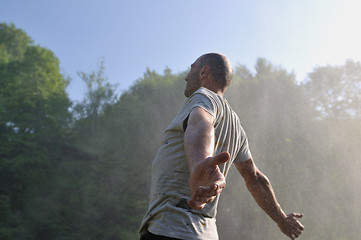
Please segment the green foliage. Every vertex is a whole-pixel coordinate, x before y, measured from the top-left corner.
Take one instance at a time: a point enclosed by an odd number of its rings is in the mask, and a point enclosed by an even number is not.
[[[117,85],[113,85],[109,83],[107,78],[105,75],[105,70],[104,61],[102,61],[98,70],[90,73],[78,72],[78,74],[86,85],[87,90],[83,101],[76,103],[73,109],[73,114],[74,124],[72,137],[78,142],[78,146],[86,151],[91,151],[92,147],[92,136],[97,130],[99,126],[98,122],[100,117],[108,107],[111,107],[117,100],[116,89]]]
[[[88,117],[96,118],[103,112],[104,108],[108,105],[114,104],[118,98],[115,94],[115,90],[117,86],[109,83],[107,77],[105,77],[105,71],[104,60],[100,64],[99,70],[96,72],[94,71],[90,73],[78,72],[78,74],[84,82],[86,86],[87,90],[84,100],[80,103],[78,103],[74,108],[75,112],[79,117],[77,118],[90,118]]]
[[[0,229],[0,236],[5,236],[1,239],[18,239],[27,234],[28,229],[27,220],[29,209],[27,204],[39,195],[48,190],[43,184],[52,177],[49,171],[53,166],[53,162],[57,156],[54,155],[58,146],[62,141],[69,118],[68,109],[70,102],[65,91],[67,83],[59,72],[59,61],[50,50],[32,44],[31,40],[23,31],[16,29],[14,25],[0,24],[0,51],[0,132],[1,139],[0,156],[0,188],[1,210],[7,217],[6,223]]]
[[[17,29],[14,24],[1,23],[0,26],[0,64],[6,64],[10,62],[17,61],[21,61],[28,46],[32,42],[29,36],[24,32],[20,29]]]
[[[309,76],[305,84],[305,87],[314,105],[321,113],[323,117],[332,118],[341,118],[343,119],[352,118],[356,119],[361,117],[361,64],[352,60],[347,60],[343,66],[322,66],[315,68],[313,72],[309,74]]]
[[[59,61],[50,50],[34,45],[28,35],[11,24],[0,24],[0,239],[115,239],[137,239],[138,227],[147,208],[152,160],[160,143],[163,131],[185,101],[183,94],[185,72],[175,74],[167,67],[162,75],[147,69],[142,78],[138,79],[130,89],[119,96],[115,95],[116,87],[108,82],[103,61],[98,70],[90,73],[78,73],[88,88],[83,101],[73,106],[73,112],[69,113],[70,102],[65,91],[67,82],[59,72]],[[300,211],[306,215],[302,221],[306,228],[303,239],[357,239],[361,232],[357,224],[361,221],[360,188],[361,147],[360,102],[360,63],[349,60],[342,66],[332,67],[328,66],[315,68],[303,84],[296,83],[293,74],[260,58],[255,65],[255,74],[240,64],[235,69],[234,79],[225,96],[240,117],[243,126],[247,132],[253,157],[258,166],[270,178],[279,201],[286,211]],[[227,179],[227,187],[222,194],[217,219],[221,239],[286,239],[271,220],[260,209],[250,195],[237,171],[232,168]]]
[[[176,76],[169,73],[162,76],[148,70],[145,74],[143,79],[139,79],[135,85],[128,91],[123,93],[118,102],[107,110],[99,120],[99,127],[88,143],[86,149],[90,148],[92,152],[97,152],[99,161],[97,177],[104,180],[103,188],[109,184],[111,195],[109,199],[109,208],[117,208],[117,213],[110,209],[108,218],[117,223],[117,229],[120,234],[117,239],[132,239],[136,238],[139,225],[147,206],[150,173],[149,169],[163,131],[181,104],[180,98],[185,99],[179,93],[174,94],[180,82],[182,83],[184,75]],[[106,230],[110,231],[114,226],[106,226]]]

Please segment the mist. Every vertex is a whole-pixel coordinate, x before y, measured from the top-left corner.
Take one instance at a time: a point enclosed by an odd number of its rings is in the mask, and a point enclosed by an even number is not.
[[[353,97],[360,93],[360,88],[350,90],[346,87],[341,88],[331,84],[336,76],[331,74],[334,70],[345,71],[350,63],[346,63],[342,66],[326,66],[316,68],[302,84],[296,84],[293,75],[270,65],[266,74],[258,72],[249,79],[244,79],[237,89],[231,88],[228,98],[238,113],[249,138],[250,146],[255,162],[259,167],[271,180],[278,200],[286,213],[295,211],[305,214],[301,221],[306,229],[299,239],[356,239],[359,233],[358,226],[361,203],[358,198],[360,194],[360,157],[361,151],[359,110],[355,110],[361,100]],[[250,195],[237,171],[233,171],[230,175],[221,203],[217,221],[219,226],[221,239],[287,239],[279,230],[276,224],[262,212]],[[347,109],[339,106],[344,103],[338,102],[333,98],[327,99],[323,93],[333,91],[335,98],[348,92],[347,100],[353,103],[354,110],[351,115],[346,116]],[[347,79],[341,73],[343,84],[349,86],[356,83],[351,79],[360,79],[358,71],[349,74]],[[321,104],[329,106],[330,111],[326,112],[318,110]],[[242,76],[246,69],[240,68],[235,74]],[[311,84],[325,87],[311,91]],[[331,112],[337,110],[340,113],[336,116]],[[352,62],[359,69],[359,63]],[[266,69],[262,66],[259,70]],[[257,65],[265,63],[261,61]],[[333,83],[339,84],[337,80]]]
[[[361,144],[359,136],[361,126],[357,108],[349,115],[340,112],[338,117],[319,110],[320,101],[333,101],[325,99],[320,88],[313,92],[311,85],[318,80],[327,81],[322,77],[316,79],[311,73],[309,79],[301,84],[296,82],[293,74],[273,65],[264,59],[259,59],[255,65],[256,73],[251,75],[250,70],[243,66],[236,66],[233,81],[225,96],[239,116],[249,139],[250,147],[256,164],[271,180],[278,199],[285,212],[300,212],[305,215],[301,220],[306,229],[300,239],[356,239],[360,231],[358,227],[360,212],[360,162]],[[158,147],[164,130],[175,115],[185,100],[183,94],[185,73],[173,74],[167,68],[162,75],[148,70],[129,91],[124,93],[102,118],[98,129],[82,149],[90,148],[103,158],[108,155],[112,162],[117,162],[117,167],[98,174],[108,181],[114,181],[121,186],[125,186],[122,191],[117,190],[114,205],[121,207],[122,222],[116,226],[128,232],[134,239],[141,220],[147,208],[151,163]],[[257,205],[247,190],[243,180],[234,167],[227,178],[227,186],[222,195],[218,211],[217,222],[220,239],[287,239],[279,230],[277,226]],[[318,72],[321,68],[315,68],[314,73]],[[352,98],[353,103],[361,100]],[[341,108],[335,104],[334,109]],[[349,100],[356,94],[351,94]],[[335,87],[325,83],[329,87]]]
[[[161,74],[148,69],[129,89],[117,95],[116,87],[107,82],[105,65],[91,73],[79,73],[88,87],[83,101],[72,103],[66,93],[67,79],[60,73],[58,60],[50,50],[34,45],[26,34],[11,25],[2,24],[0,28],[12,33],[20,43],[13,52],[9,51],[0,56],[0,102],[1,106],[0,177],[0,239],[137,239],[139,226],[148,206],[149,185],[152,161],[159,146],[163,132],[185,101],[184,92],[186,71],[174,74],[168,67]],[[339,66],[317,66],[301,83],[296,81],[294,75],[264,59],[260,58],[255,64],[254,70],[238,64],[234,69],[234,79],[225,96],[239,116],[248,137],[252,154],[257,165],[270,179],[278,200],[285,212],[301,212],[305,216],[300,220],[306,229],[299,239],[357,239],[361,232],[359,226],[361,215],[360,186],[361,124],[360,63],[350,60]],[[243,180],[233,167],[227,179],[227,186],[222,193],[217,218],[218,231],[221,240],[234,239],[287,239],[279,230],[277,226],[257,205],[247,190]],[[10,39],[4,49],[10,49],[14,41]]]

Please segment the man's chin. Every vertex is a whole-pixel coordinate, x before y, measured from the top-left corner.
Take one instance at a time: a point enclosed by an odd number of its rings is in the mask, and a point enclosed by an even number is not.
[[[199,89],[199,88],[195,90],[187,90],[187,88],[184,92],[184,95],[188,98],[189,97],[195,92]]]
[[[189,93],[186,89],[184,92],[185,97],[189,98],[188,97],[192,94],[189,94]]]

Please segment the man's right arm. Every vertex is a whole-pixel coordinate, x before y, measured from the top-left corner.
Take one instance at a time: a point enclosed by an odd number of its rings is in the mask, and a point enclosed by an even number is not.
[[[292,239],[297,238],[302,232],[304,228],[300,222],[296,218],[301,218],[303,214],[293,213],[286,215],[283,211],[280,205],[277,201],[274,191],[271,184],[269,180],[257,167],[252,159],[242,162],[235,163],[238,170],[244,179],[248,189],[258,204],[278,225],[283,233],[288,236]]]
[[[192,197],[187,201],[187,205],[194,209],[203,209],[206,204],[213,201],[215,198],[222,190],[225,186],[225,178],[218,166],[219,165],[225,162],[229,159],[229,153],[221,153],[214,156],[214,137],[213,116],[201,108],[194,108],[189,115],[188,125],[184,135],[184,149],[189,168],[190,174],[189,184]]]

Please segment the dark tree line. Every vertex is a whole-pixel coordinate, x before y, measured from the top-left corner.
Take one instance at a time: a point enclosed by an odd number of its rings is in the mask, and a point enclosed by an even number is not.
[[[52,51],[35,44],[25,32],[11,24],[2,23],[0,27],[0,239],[115,239],[137,239],[137,231],[148,204],[150,168],[164,129],[186,99],[183,95],[185,72],[174,74],[167,67],[162,74],[148,70],[129,89],[118,96],[114,85],[108,83],[103,62],[100,68],[90,73],[78,73],[88,88],[82,102],[71,102],[66,92],[68,79],[60,73],[59,61]],[[297,83],[293,74],[260,58],[255,65],[255,74],[242,65],[235,66],[234,81],[225,96],[238,114],[249,138],[252,154],[257,164],[268,176],[273,184],[280,203],[286,211],[300,211],[306,215],[302,221],[306,228],[302,239],[357,239],[361,232],[358,226],[361,219],[360,183],[361,123],[361,64],[349,59],[341,66],[323,66],[315,68],[302,83]],[[285,239],[270,218],[266,217],[248,193],[239,174],[233,169],[230,173],[226,188],[222,194],[217,220],[221,239]]]

